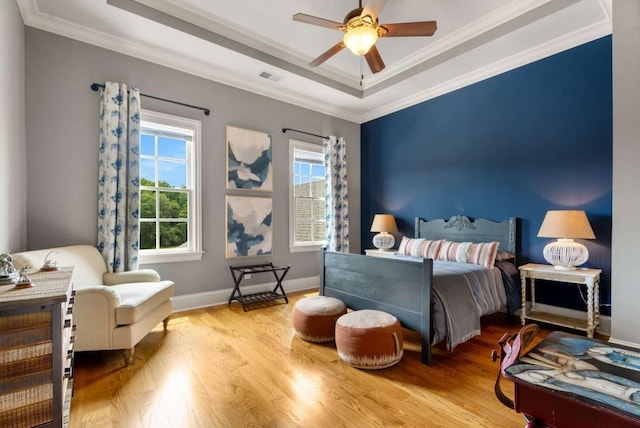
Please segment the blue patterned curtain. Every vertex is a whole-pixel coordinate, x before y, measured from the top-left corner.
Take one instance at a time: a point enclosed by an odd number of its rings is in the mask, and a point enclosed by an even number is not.
[[[127,85],[107,82],[101,93],[100,110],[99,172],[98,177],[98,247],[107,265],[108,272],[120,272],[126,270],[136,270],[138,266],[139,232],[139,191],[140,181],[139,177],[140,143],[140,94],[138,88],[133,86],[127,92]]]
[[[349,247],[348,201],[347,190],[347,168],[346,145],[345,141],[343,137],[330,136],[329,138],[324,140],[323,150],[324,156],[326,191],[326,232],[327,243],[326,247],[328,251],[349,252]]]

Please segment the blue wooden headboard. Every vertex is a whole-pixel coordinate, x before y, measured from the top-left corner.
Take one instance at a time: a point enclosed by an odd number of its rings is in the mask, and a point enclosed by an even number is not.
[[[516,217],[511,217],[501,222],[495,222],[484,219],[477,219],[473,221],[467,217],[462,215],[455,215],[448,220],[442,219],[437,219],[429,221],[416,217],[415,222],[415,237],[435,240],[443,239],[460,242],[487,242],[498,241],[500,249],[516,255]]]

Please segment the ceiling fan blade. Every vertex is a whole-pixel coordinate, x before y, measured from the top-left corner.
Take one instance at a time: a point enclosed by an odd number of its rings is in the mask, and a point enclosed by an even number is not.
[[[381,37],[399,37],[422,36],[432,36],[435,32],[437,28],[437,24],[436,21],[426,21],[422,22],[414,22],[390,24],[381,24],[380,27],[387,31],[386,33],[382,32]]]
[[[374,21],[378,18],[379,14],[386,4],[387,0],[368,0],[363,8],[360,16],[362,17],[368,15],[372,17]]]
[[[385,68],[385,65],[380,55],[380,54],[375,45],[365,54],[365,58],[372,72],[375,73],[379,72]]]
[[[318,57],[309,63],[309,65],[314,67],[319,65],[323,63],[330,58],[339,52],[345,47],[344,42],[340,41]]]
[[[325,19],[305,14],[301,13],[296,13],[298,14],[293,15],[293,20],[296,21],[328,28],[335,29],[340,29],[338,28],[344,24]]]

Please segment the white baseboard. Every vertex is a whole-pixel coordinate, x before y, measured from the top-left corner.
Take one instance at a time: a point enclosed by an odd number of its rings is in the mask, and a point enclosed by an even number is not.
[[[226,304],[233,289],[216,290],[207,292],[175,296],[173,299],[173,312],[179,312],[206,307]],[[291,292],[309,290],[317,290],[319,287],[319,276],[287,280],[283,281],[283,286],[286,292]],[[559,307],[538,303],[536,303],[536,309],[553,314],[577,318],[582,318],[586,319],[586,312]],[[244,294],[247,294],[272,290],[276,283],[271,282],[241,287]],[[611,317],[600,315],[600,321],[599,332],[606,335],[611,335]],[[633,347],[640,348],[640,344],[612,339],[610,342]]]
[[[586,311],[581,311],[543,304],[536,302],[536,310],[556,315],[564,316],[581,319],[587,319],[587,315]],[[602,334],[607,335],[611,335],[611,317],[602,315],[600,317],[600,323],[597,331]]]
[[[609,341],[611,343],[626,346],[633,348],[640,349],[640,344],[633,342],[626,341],[613,338],[610,338]]]
[[[216,290],[208,292],[196,293],[184,295],[180,295],[173,297],[173,313],[206,307],[227,304],[230,296],[233,290],[232,288],[221,290]],[[286,292],[302,291],[304,290],[319,289],[319,276],[287,280],[283,281],[283,287]],[[241,290],[243,294],[248,294],[272,290],[276,286],[275,282],[261,284],[242,286]]]

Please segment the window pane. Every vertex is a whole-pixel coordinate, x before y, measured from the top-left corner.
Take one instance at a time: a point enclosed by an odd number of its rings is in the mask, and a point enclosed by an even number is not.
[[[185,140],[166,138],[168,137],[158,137],[158,156],[162,157],[179,159],[186,160],[187,150],[187,144]]]
[[[326,240],[326,229],[325,225],[326,225],[325,221],[317,221],[313,223],[313,240],[316,241],[322,241]]]
[[[305,184],[303,185],[301,182],[300,176],[295,178],[296,183],[294,187],[294,197],[306,197],[310,196],[309,193],[309,186]]]
[[[140,249],[156,249],[156,222],[140,222]]]
[[[142,158],[141,157],[140,164],[141,185],[146,186],[155,186],[155,163],[154,159]]]
[[[141,190],[140,195],[140,218],[151,218],[155,219],[156,215],[156,192],[148,190]]]
[[[295,198],[295,215],[296,219],[295,230],[295,237],[296,241],[312,241],[312,235],[311,225],[312,217],[312,200],[307,198]]]
[[[188,218],[188,194],[185,192],[161,192],[159,194],[159,205],[160,213],[159,218],[168,219],[184,219]]]
[[[325,200],[321,199],[314,199],[313,202],[313,219],[315,220],[319,220],[324,221],[326,216],[326,204]]]
[[[325,241],[325,191],[325,171],[323,160],[322,146],[316,146],[290,140],[291,157],[293,173],[290,192],[293,192],[293,204],[291,211],[292,235],[290,239],[292,245],[308,245]]]
[[[296,226],[295,241],[299,243],[310,242],[312,239],[311,233],[312,233],[311,223],[306,220],[296,219]]]
[[[312,165],[312,174],[315,178],[316,177],[324,178],[325,174],[325,169],[324,165],[321,165],[316,164]]]
[[[187,164],[183,162],[158,161],[158,187],[181,188],[186,188],[187,178]]]
[[[325,184],[325,180],[323,179],[321,180],[317,180],[313,181],[310,185],[310,188],[311,196],[315,198],[325,198],[326,191]]]
[[[143,134],[141,136],[141,155],[151,156],[155,156],[155,138],[153,135]]]
[[[301,174],[304,175],[310,175],[310,164],[306,163],[301,163]]]
[[[167,248],[188,247],[187,228],[187,222],[160,222],[160,248]]]

